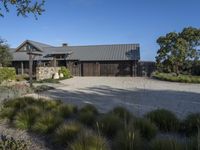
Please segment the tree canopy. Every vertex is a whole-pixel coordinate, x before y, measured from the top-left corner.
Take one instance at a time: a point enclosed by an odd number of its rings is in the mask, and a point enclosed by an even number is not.
[[[12,55],[9,51],[9,47],[5,42],[4,40],[0,39],[0,66],[4,66],[3,67],[10,65],[12,60]]]
[[[26,15],[32,13],[37,19],[37,16],[42,14],[43,11],[44,13],[44,7],[43,9],[45,1],[46,0],[1,0],[0,3],[0,16],[3,17],[5,13],[5,12],[9,12],[10,8],[11,7],[15,7],[17,12],[18,17],[20,15],[24,17],[28,16]]]
[[[191,27],[187,27],[189,28],[185,28],[180,32],[171,32],[167,34],[164,36],[158,37],[157,42],[160,48],[158,49],[156,59],[158,70],[164,72],[173,72],[177,74],[177,75],[180,73],[185,71],[189,73],[191,69],[192,65],[196,63],[199,58],[200,40],[200,29],[195,28]]]

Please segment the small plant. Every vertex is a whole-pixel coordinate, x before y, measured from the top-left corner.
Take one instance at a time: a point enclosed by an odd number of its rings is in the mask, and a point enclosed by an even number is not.
[[[15,139],[11,137],[12,138],[9,138],[3,135],[1,135],[0,145],[0,149],[5,150],[28,150],[27,145],[25,142],[26,141],[20,140],[15,140]]]
[[[98,123],[100,132],[101,131],[104,135],[105,135],[109,137],[114,137],[115,134],[116,136],[117,131],[121,129],[123,126],[123,124],[121,120],[118,116],[111,114],[107,114],[103,116],[99,119]]]
[[[14,124],[16,125],[14,126],[20,129],[24,129],[27,130],[31,129],[31,128],[35,121],[36,117],[38,117],[38,116],[40,113],[41,112],[38,107],[32,107],[34,106],[27,108],[26,108],[22,111],[18,113],[17,114],[15,118]]]
[[[183,123],[183,127],[182,127],[184,131],[185,131],[187,135],[194,135],[198,133],[198,127],[200,130],[200,113],[195,113],[197,114],[192,114],[188,115],[186,119],[185,119]]]
[[[113,149],[118,150],[140,150],[142,147],[142,143],[139,132],[134,130],[132,127],[128,127],[128,128],[120,130],[117,135],[115,139],[114,140]]]
[[[61,67],[60,71],[59,69],[59,74],[62,73],[65,79],[66,78],[70,78],[72,76],[69,70],[70,69],[68,69],[65,67]]]
[[[149,140],[155,137],[157,133],[157,129],[158,130],[155,124],[146,119],[137,119],[134,121],[134,125],[133,125],[135,129],[136,127],[137,131],[138,129],[142,137],[147,139]]]
[[[167,110],[162,109],[158,109],[148,113],[146,116],[151,121],[156,124],[156,125],[160,130],[168,132],[166,131],[176,131],[178,130],[180,125],[179,121],[176,116],[177,115],[175,115],[171,112]]]
[[[167,139],[154,139],[150,144],[150,149],[153,150],[183,150],[183,148],[182,144],[177,141],[176,139],[169,138]]]
[[[110,149],[108,144],[106,140],[107,139],[105,139],[99,135],[97,135],[93,133],[90,131],[84,131],[86,132],[81,132],[77,140],[75,140],[75,142],[70,145],[70,149],[73,150],[108,150]]]
[[[37,118],[35,123],[33,127],[33,131],[35,131],[39,133],[44,133],[42,134],[50,133],[62,122],[62,118],[61,120],[60,117],[50,112],[48,112],[43,114],[41,115],[43,116],[38,116],[38,118]]]
[[[95,106],[94,106],[90,104],[86,105],[82,108],[80,110],[81,114],[83,112],[89,112],[87,111],[92,112],[95,114],[98,114],[98,111]]]
[[[66,145],[73,141],[77,136],[81,130],[81,128],[82,128],[80,124],[76,122],[68,122],[61,125],[61,126],[56,129],[54,138],[55,142],[59,144]]]

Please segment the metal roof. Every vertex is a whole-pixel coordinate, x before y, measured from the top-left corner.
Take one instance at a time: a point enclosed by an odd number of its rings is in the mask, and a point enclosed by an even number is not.
[[[90,61],[111,61],[132,60],[140,60],[140,48],[139,44],[123,44],[103,45],[98,45],[78,46],[68,46],[56,47],[41,43],[33,41],[28,40],[24,42],[23,43],[23,44],[27,42],[30,43],[37,48],[42,51],[42,56],[38,57],[37,55],[36,60],[50,60],[50,58],[45,58],[44,56],[48,55],[57,54],[70,54],[67,58],[67,60],[71,60]],[[13,61],[25,61],[29,60],[29,58],[26,52],[21,52],[17,51],[16,52],[17,48],[13,54]],[[18,47],[22,46],[22,44]]]

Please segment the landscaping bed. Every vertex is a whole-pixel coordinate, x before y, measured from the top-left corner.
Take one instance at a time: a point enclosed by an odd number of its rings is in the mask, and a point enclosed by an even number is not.
[[[200,83],[200,76],[184,75],[181,74],[179,75],[178,76],[172,73],[162,73],[156,72],[154,73],[153,73],[152,77],[153,77],[160,80],[175,82],[190,83]]]
[[[86,105],[79,109],[75,106],[70,104],[65,104],[60,101],[37,99],[29,97],[24,97],[5,101],[0,112],[0,118],[6,122],[12,129],[24,131],[28,133],[34,134],[46,137],[49,137],[43,139],[46,144],[47,148],[52,149],[87,150],[131,150],[135,149],[140,150],[158,150],[185,150],[189,149],[194,150],[198,149],[198,141],[200,137],[198,129],[200,126],[200,113],[190,115],[186,118],[182,120],[176,117],[176,115],[169,111],[160,109],[147,113],[141,118],[136,117],[127,110],[121,107],[117,107],[107,113],[101,114],[93,105]],[[161,134],[163,138],[159,138]],[[177,135],[175,136],[169,136],[171,135]]]

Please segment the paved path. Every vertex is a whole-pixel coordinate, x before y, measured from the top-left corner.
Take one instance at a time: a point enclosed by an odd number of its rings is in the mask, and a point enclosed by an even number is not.
[[[116,106],[124,106],[135,114],[138,115],[142,115],[149,111],[159,108],[164,108],[172,111],[176,113],[179,117],[183,117],[190,113],[195,112],[200,112],[200,84],[193,84],[175,83],[155,80],[144,78],[120,77],[74,77],[74,78],[62,81],[61,80],[61,84],[55,86],[55,90],[46,91],[39,96],[45,96],[56,99],[60,99],[66,102],[75,104],[81,106],[88,103],[96,105],[100,111],[105,112],[111,109]]]

